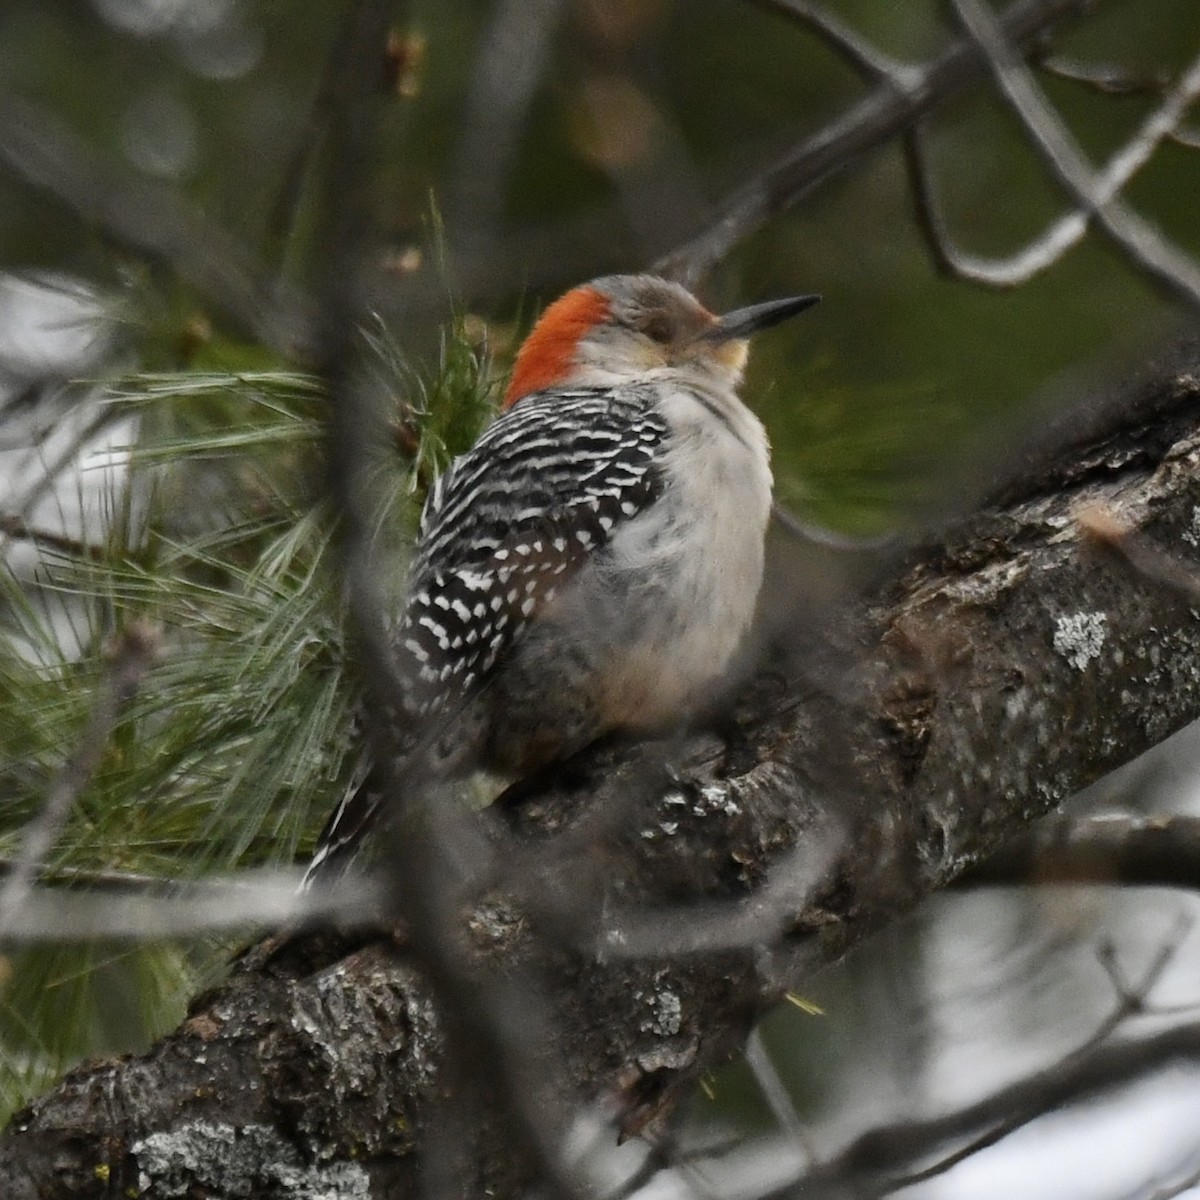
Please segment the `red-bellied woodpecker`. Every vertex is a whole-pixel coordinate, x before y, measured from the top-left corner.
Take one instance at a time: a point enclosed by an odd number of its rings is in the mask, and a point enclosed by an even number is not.
[[[406,606],[394,640],[403,687],[400,740],[438,778],[481,768],[514,778],[566,758],[610,732],[651,733],[679,726],[706,704],[747,632],[759,593],[772,484],[768,442],[762,425],[737,396],[750,334],[799,313],[819,298],[807,295],[756,305],[717,318],[680,285],[649,275],[606,276],[574,289],[549,306],[519,351],[501,415],[433,486],[422,514]],[[376,812],[379,794],[366,785],[330,818],[310,868],[310,878],[347,859]]]

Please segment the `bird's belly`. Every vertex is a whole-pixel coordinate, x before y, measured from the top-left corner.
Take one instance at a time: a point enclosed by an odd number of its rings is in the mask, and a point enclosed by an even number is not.
[[[488,759],[514,774],[569,753],[612,731],[652,733],[681,725],[711,701],[752,621],[762,577],[764,533],[770,504],[770,474],[764,463],[729,461],[728,454],[709,471],[693,470],[686,483],[661,499],[650,514],[621,528],[598,559],[584,567],[567,588],[533,621],[511,653],[487,700],[493,737]],[[698,494],[708,488],[724,488],[724,493]]]
[[[724,676],[752,621],[762,576],[762,539],[724,539],[716,529],[710,530],[701,553],[681,554],[675,562],[660,562],[640,579],[629,581],[627,613],[620,635],[609,646],[610,660],[604,671],[603,705],[607,722],[637,731],[661,729],[683,721],[710,701],[714,685]]]
[[[633,729],[655,729],[678,723],[710,700],[713,685],[723,677],[753,618],[762,579],[764,534],[770,508],[771,478],[764,448],[761,454],[731,437],[710,438],[679,447],[673,486],[646,520],[633,522],[612,541],[611,569],[616,590],[624,597],[624,635],[613,644],[606,698],[607,711],[615,722]]]
[[[724,581],[703,577],[676,579],[676,585],[691,588],[702,608],[684,614],[650,588],[635,587],[636,597],[610,589],[599,602],[593,593],[579,606],[587,611],[589,633],[582,637],[575,619],[533,621],[521,643],[512,649],[506,668],[478,700],[487,712],[478,725],[490,733],[483,757],[490,770],[520,777],[550,761],[565,758],[606,734],[622,731],[646,735],[678,727],[709,704],[751,622],[761,569],[761,559],[748,586],[735,592]],[[743,564],[729,575],[745,582],[748,574]]]

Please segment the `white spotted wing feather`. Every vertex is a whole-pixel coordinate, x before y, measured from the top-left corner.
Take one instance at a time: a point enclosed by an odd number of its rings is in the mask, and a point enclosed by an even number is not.
[[[656,462],[668,430],[663,417],[651,408],[653,394],[636,386],[614,389],[566,389],[529,395],[498,419],[433,486],[422,515],[407,604],[395,638],[402,672],[408,683],[407,710],[419,723],[456,704],[481,684],[542,608],[567,586],[580,565],[603,551],[615,529],[654,502],[662,487]]]

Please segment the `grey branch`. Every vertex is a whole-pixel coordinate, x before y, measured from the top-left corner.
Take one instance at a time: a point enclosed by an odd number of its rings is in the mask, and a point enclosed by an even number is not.
[[[1054,109],[1050,106],[999,22],[976,0],[952,0],[961,19],[983,53],[1003,95],[1026,130],[1032,144],[1076,205],[1117,245],[1136,266],[1177,297],[1200,306],[1200,265],[1118,198],[1103,178],[1097,175]],[[1151,149],[1155,138],[1142,135],[1133,139],[1114,163],[1113,181],[1125,171],[1138,168],[1140,158]],[[1191,66],[1175,95],[1175,107],[1186,108],[1200,89],[1200,60]],[[1157,140],[1178,125],[1183,111],[1173,115],[1170,99],[1151,120],[1151,126],[1166,122]]]
[[[0,878],[7,878],[5,894],[18,879],[23,884],[0,929],[0,944],[8,947],[101,940],[118,942],[197,937],[281,928],[297,932],[308,929],[378,923],[387,909],[377,887],[365,880],[344,880],[318,894],[298,891],[300,872],[249,870],[234,875],[193,880],[173,880],[105,871],[49,869],[39,873],[40,884],[32,885],[22,860],[0,860]]]
[[[722,201],[716,219],[700,233],[661,259],[655,269],[692,287],[737,244],[857,158],[888,143],[939,104],[962,92],[988,70],[986,58],[969,37],[956,43],[934,61],[893,74],[843,116],[801,142],[783,158]],[[1005,11],[1000,24],[1011,43],[1021,45],[1096,6],[1093,0],[1019,0]]]
[[[772,1194],[776,1198],[793,1196],[819,1200],[851,1194],[880,1197],[939,1176],[975,1153],[998,1142],[1043,1115],[1066,1104],[1079,1103],[1174,1062],[1192,1060],[1200,1049],[1200,1025],[1188,1021],[1160,1033],[1136,1037],[1126,1033],[1130,1020],[1148,1009],[1148,997],[1175,955],[1177,940],[1164,943],[1134,988],[1119,991],[1112,1011],[1080,1046],[1052,1064],[946,1114],[868,1130],[838,1154]]]
[[[1058,78],[1080,84],[1102,95],[1123,96],[1142,94],[1160,94],[1166,91],[1169,84],[1169,77],[1163,72],[1144,74],[1132,73],[1121,67],[1110,63],[1091,63],[1059,55],[1051,55],[1042,58],[1037,65],[1040,71]]]
[[[954,881],[958,887],[1052,885],[1112,885],[1180,888],[1194,890],[1200,887],[1200,818],[1177,815],[1159,817],[1151,816],[1116,815],[1090,818],[1049,816]]]
[[[73,468],[85,447],[120,418],[113,407],[101,406],[100,411],[82,423],[67,443],[51,460],[46,462],[38,478],[19,498],[14,508],[0,514],[0,555],[4,554],[13,540],[31,539],[32,533],[27,522],[41,500],[54,489],[64,474]]]
[[[862,76],[873,81],[887,83],[903,92],[918,82],[915,72],[907,65],[889,56],[819,4],[804,0],[749,0],[760,8],[777,13],[811,31]]]
[[[69,756],[54,780],[41,807],[24,832],[18,857],[0,893],[0,941],[7,937],[21,918],[33,883],[65,822],[79,794],[90,778],[107,746],[123,707],[132,697],[156,653],[157,637],[149,628],[132,625],[117,636],[110,651],[108,668],[98,690],[92,710],[77,747]]]
[[[65,205],[117,243],[162,262],[270,346],[289,356],[303,355],[311,342],[312,326],[306,301],[285,286],[274,284],[252,255],[225,231],[187,205],[168,185],[139,177],[100,156],[56,118],[29,101],[4,94],[0,98],[0,168]]]
[[[583,1195],[583,1188],[564,1158],[569,1120],[541,1067],[548,1054],[548,1028],[533,972],[514,963],[511,970],[484,983],[462,944],[461,913],[470,898],[469,881],[491,874],[491,852],[481,828],[454,804],[438,804],[438,791],[413,768],[399,779],[392,715],[404,707],[387,621],[388,605],[373,547],[373,514],[380,511],[374,493],[373,448],[384,443],[380,410],[361,382],[359,325],[364,320],[362,274],[372,248],[370,172],[378,147],[378,105],[369,88],[350,83],[330,119],[328,164],[319,190],[325,219],[319,238],[325,261],[319,364],[328,404],[328,495],[340,519],[340,564],[348,599],[349,625],[367,692],[366,732],[391,811],[402,815],[402,823],[381,833],[389,869],[386,881],[390,912],[405,926],[408,951],[445,1019],[438,1033],[451,1046],[451,1060],[474,1064],[487,1075],[489,1093],[502,1097],[499,1122],[516,1158],[530,1161],[560,1197]],[[427,1144],[426,1177],[452,1179],[457,1192],[476,1171],[466,1148],[431,1136]],[[389,8],[387,0],[366,0],[356,11],[348,37],[364,48],[381,44]]]
[[[567,8],[563,0],[507,0],[494,6],[469,78],[460,145],[456,149],[454,171],[448,199],[449,225],[455,239],[462,239],[467,250],[491,252],[498,238],[498,222],[526,118],[544,74],[552,41]]]
[[[0,1141],[0,1192],[11,1198],[101,1195],[96,1166],[107,1171],[107,1189],[124,1189],[183,1144],[221,1145],[222,1131],[252,1129],[311,1169],[350,1172],[368,1195],[414,1196],[451,1111],[482,1112],[466,1175],[476,1189],[513,1197],[546,1162],[510,1124],[512,1075],[498,1094],[478,1081],[511,1067],[503,1046],[514,1021],[534,1013],[526,1054],[543,1074],[525,1104],[554,1111],[541,1127],[554,1140],[573,1116],[603,1130],[605,1112],[631,1133],[662,1121],[693,1079],[740,1046],[757,1016],[790,989],[803,992],[815,971],[961,873],[1064,798],[1200,715],[1200,628],[1179,591],[1113,562],[1072,520],[1082,498],[1105,505],[1122,528],[1184,553],[1191,526],[1200,419],[1195,360],[1107,405],[1086,400],[1093,424],[1037,470],[1006,489],[1006,498],[907,559],[869,603],[845,613],[826,650],[837,691],[803,695],[771,671],[748,687],[739,709],[747,744],[724,775],[710,735],[682,745],[673,778],[631,796],[620,751],[600,755],[574,778],[535,792],[507,820],[487,811],[452,829],[484,838],[547,889],[558,879],[565,909],[592,902],[594,929],[619,897],[622,912],[686,916],[688,900],[704,911],[787,893],[777,871],[802,873],[814,831],[833,813],[844,831],[827,887],[796,888],[783,926],[752,925],[754,944],[655,959],[600,958],[558,938],[497,870],[485,895],[457,909],[436,889],[434,901],[457,946],[447,982],[424,948],[390,938],[313,936],[266,944],[241,959],[228,983],[198,1004],[187,1023],[138,1059],[87,1065],[18,1117]],[[1194,1026],[1149,1038],[1112,1043],[1040,1085],[1047,1104],[1087,1093],[1199,1049]],[[253,1192],[267,1169],[212,1151],[203,1158],[210,1195]],[[503,1024],[474,1044],[459,1022],[480,1017]],[[693,803],[677,803],[682,780]],[[444,828],[430,845],[445,853]]]
[[[955,246],[938,207],[924,147],[924,132],[919,123],[905,135],[904,149],[920,227],[938,267],[954,276],[998,288],[1018,287],[1056,262],[1084,237],[1097,211],[1113,202],[1164,140],[1177,137],[1186,112],[1200,94],[1200,56],[1196,57],[1162,102],[1125,145],[1094,178],[1085,204],[1080,204],[1051,224],[1043,233],[1018,252],[1005,259],[986,258],[970,254]],[[1186,256],[1177,250],[1176,272],[1186,281],[1190,277]]]

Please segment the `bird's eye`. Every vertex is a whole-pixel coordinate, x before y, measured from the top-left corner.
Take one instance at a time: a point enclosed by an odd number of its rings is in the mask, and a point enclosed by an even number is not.
[[[661,311],[651,311],[645,315],[639,323],[638,327],[642,333],[653,341],[663,344],[671,342],[674,336],[674,327],[669,315]]]

